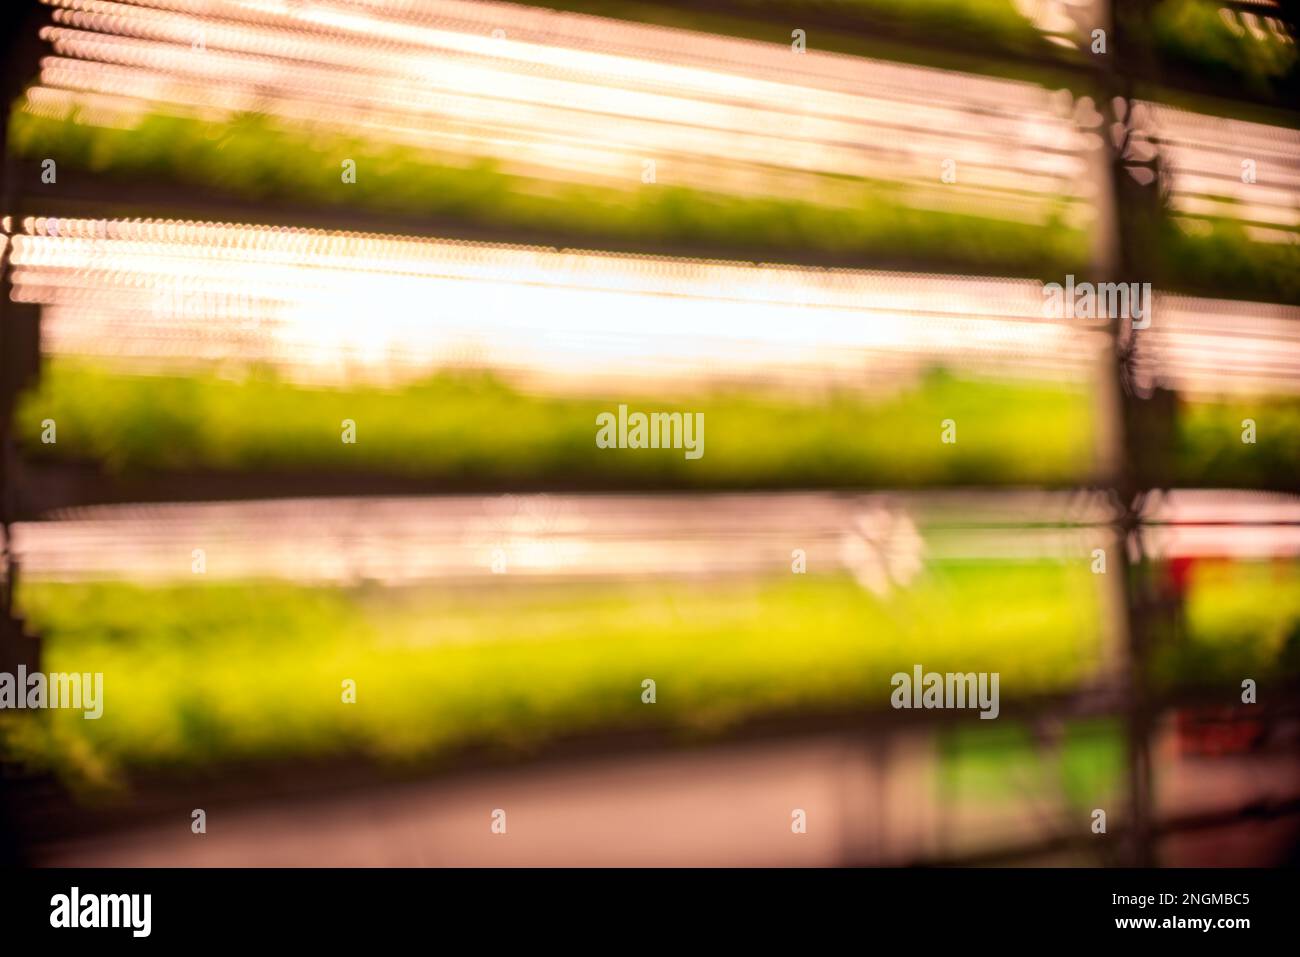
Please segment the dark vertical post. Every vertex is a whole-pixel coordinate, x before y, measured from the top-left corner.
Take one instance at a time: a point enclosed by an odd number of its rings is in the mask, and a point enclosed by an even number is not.
[[[39,29],[46,16],[37,0],[14,0],[5,10],[7,46],[0,83],[0,217],[8,217],[11,223],[0,253],[0,547],[3,551],[3,586],[0,590],[0,670],[11,670],[21,663],[33,668],[37,665],[38,643],[25,633],[21,620],[14,616],[13,596],[18,572],[12,549],[11,527],[20,506],[13,415],[18,394],[33,381],[39,367],[39,315],[35,309],[22,307],[12,301],[11,235],[18,227],[22,191],[19,164],[8,148],[9,117],[16,101],[38,72],[41,47]]]
[[[1170,482],[1175,427],[1173,395],[1157,387],[1151,395],[1140,395],[1133,373],[1139,332],[1126,317],[1114,316],[1110,324],[1114,353],[1112,386],[1119,405],[1117,451],[1111,482],[1119,513],[1119,554],[1115,556],[1124,602],[1125,652],[1122,691],[1127,757],[1128,815],[1124,861],[1131,866],[1153,866],[1155,862],[1151,753],[1154,716],[1149,668],[1153,638],[1160,633],[1159,615],[1165,611],[1153,595],[1153,568],[1142,548],[1142,504],[1148,491]],[[1133,79],[1146,71],[1141,43],[1127,43],[1123,32],[1130,21],[1111,18],[1109,51],[1098,84],[1112,102],[1099,105],[1109,121],[1102,135],[1110,160],[1112,254],[1098,270],[1097,281],[1156,283],[1159,279],[1151,250],[1158,248],[1158,232],[1162,217],[1158,161],[1137,164],[1128,153],[1129,139],[1135,128]],[[1151,183],[1138,182],[1129,169],[1144,164],[1153,175]]]
[[[16,161],[7,147],[10,112],[25,86],[37,74],[40,48],[38,33],[44,14],[37,0],[10,0],[0,14],[5,40],[0,70],[0,217],[10,217],[10,229],[0,239],[4,249],[0,254],[0,557],[3,586],[0,590],[0,671],[14,672],[19,662],[33,669],[39,666],[39,643],[26,633],[21,620],[13,614],[13,592],[17,574],[10,531],[17,507],[16,464],[12,421],[15,398],[39,362],[39,331],[33,309],[18,315],[11,298],[11,267],[9,237],[17,226],[19,189]],[[5,786],[10,769],[0,764],[0,866],[24,862],[13,789]]]

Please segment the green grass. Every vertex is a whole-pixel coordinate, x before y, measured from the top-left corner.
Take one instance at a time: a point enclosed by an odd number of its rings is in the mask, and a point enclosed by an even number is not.
[[[793,576],[709,583],[674,581],[574,585],[512,582],[508,586],[332,589],[257,582],[172,585],[22,583],[18,605],[44,637],[43,670],[104,673],[104,715],[96,721],[66,710],[21,716],[8,724],[9,753],[87,781],[108,782],[125,769],[292,756],[362,754],[389,761],[424,760],[471,743],[524,752],[564,733],[650,727],[692,736],[722,732],[745,718],[856,709],[888,709],[891,675],[920,663],[929,671],[1000,671],[1002,702],[1071,687],[1094,672],[1102,654],[1098,588],[1085,563],[932,561],[919,579],[885,599],[842,576]],[[357,704],[341,703],[342,680],[356,681]],[[642,680],[657,682],[657,703],[642,704]]]
[[[1300,399],[1280,396],[1261,396],[1213,401],[1184,401],[1179,404],[1174,466],[1177,483],[1190,486],[1237,487],[1274,487],[1280,482],[1294,481],[1300,473]],[[1242,422],[1252,418],[1256,426],[1255,444],[1244,443]]]
[[[285,129],[260,116],[245,115],[223,124],[151,114],[130,130],[84,124],[73,114],[61,119],[40,117],[20,107],[12,112],[9,139],[16,154],[124,178],[189,185],[255,201],[290,201],[434,218],[441,224],[531,231],[559,242],[628,242],[671,249],[723,248],[734,254],[804,256],[808,253],[960,265],[981,270],[1044,277],[1079,269],[1088,257],[1085,232],[1065,226],[1065,199],[1040,225],[908,207],[897,184],[825,176],[824,183],[839,205],[827,205],[808,193],[798,197],[741,197],[661,184],[629,184],[628,188],[572,184],[511,174],[488,160],[475,161],[408,147],[385,146],[342,134]],[[341,182],[342,160],[357,161],[357,182]]]
[[[139,376],[116,372],[75,359],[48,360],[36,392],[23,395],[15,421],[26,454],[35,459],[94,460],[111,472],[127,474],[174,469],[371,472],[453,481],[550,482],[574,486],[717,488],[997,482],[1066,482],[1085,475],[1095,459],[1093,404],[1086,392],[1059,386],[965,381],[936,370],[902,393],[874,398],[846,391],[825,396],[779,396],[729,389],[681,400],[622,395],[598,398],[527,395],[487,374],[442,374],[399,390],[303,388],[263,374],[235,382],[212,373],[189,376]],[[597,414],[616,410],[620,402],[636,410],[699,412],[704,414],[703,456],[689,461],[681,449],[601,449],[596,446]],[[957,443],[941,443],[942,421],[955,419]],[[41,443],[42,421],[56,422],[57,443]],[[356,444],[341,442],[344,419],[356,422]]]

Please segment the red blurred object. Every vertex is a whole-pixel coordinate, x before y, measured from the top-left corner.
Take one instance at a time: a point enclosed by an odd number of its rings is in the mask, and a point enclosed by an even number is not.
[[[1217,756],[1249,752],[1262,740],[1265,730],[1264,723],[1255,718],[1244,716],[1239,709],[1229,708],[1183,709],[1177,713],[1177,732],[1178,750],[1182,755]]]
[[[1197,561],[1195,556],[1179,556],[1171,559],[1168,564],[1169,570],[1169,579],[1177,595],[1181,596],[1187,593],[1193,568]]]

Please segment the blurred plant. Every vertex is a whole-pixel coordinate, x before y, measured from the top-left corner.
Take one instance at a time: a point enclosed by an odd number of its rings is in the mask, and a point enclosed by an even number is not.
[[[490,160],[445,156],[412,147],[385,146],[346,134],[286,129],[264,116],[245,114],[220,124],[156,113],[144,115],[130,130],[86,124],[76,112],[54,119],[16,108],[9,124],[12,149],[29,158],[54,157],[59,162],[117,176],[214,188],[249,199],[351,206],[486,226],[596,239],[676,246],[752,249],[770,254],[783,252],[871,255],[884,259],[963,265],[1006,274],[1046,277],[1077,269],[1086,259],[1085,231],[1067,224],[1069,205],[1064,196],[1046,206],[1043,219],[1036,223],[997,218],[996,207],[986,216],[913,208],[903,184],[825,176],[826,196],[743,196],[661,184],[650,190],[556,181],[508,173]],[[351,157],[366,171],[344,189],[339,187],[341,157]]]
[[[260,372],[237,382],[213,372],[189,375],[134,375],[76,359],[53,359],[43,369],[39,390],[25,395],[17,415],[27,455],[48,460],[91,460],[116,473],[190,468],[365,471],[477,482],[552,481],[579,488],[605,485],[683,487],[831,486],[1011,481],[1061,483],[1084,479],[1093,468],[1096,426],[1091,398],[1084,389],[1054,384],[966,379],[936,370],[911,386],[885,396],[842,390],[824,396],[786,395],[732,387],[694,395],[686,402],[646,395],[644,404],[666,411],[703,411],[709,423],[709,453],[694,462],[673,451],[602,452],[595,443],[596,415],[610,407],[610,397],[528,395],[490,373],[442,373],[400,389],[301,387]],[[945,451],[938,441],[937,422],[954,413],[969,421],[963,443]],[[339,442],[339,422],[347,417],[358,423],[358,442],[350,446]],[[50,417],[58,422],[58,444],[40,442],[41,422]],[[641,401],[637,396],[619,395],[613,402]]]
[[[1157,46],[1172,59],[1221,79],[1237,79],[1254,92],[1269,92],[1274,82],[1294,74],[1297,66],[1297,48],[1288,26],[1280,19],[1236,10],[1215,0],[1162,0],[1151,13],[1151,28]]]
[[[890,674],[910,668],[918,654],[942,670],[1000,670],[1007,700],[1069,690],[1094,675],[1102,659],[1100,591],[1086,564],[1049,561],[936,561],[908,585],[881,598],[843,574],[786,576],[754,580],[546,583],[393,589],[310,587],[271,582],[208,582],[198,585],[25,582],[19,604],[44,636],[47,668],[104,671],[106,713],[93,723],[57,711],[8,726],[9,751],[77,778],[109,775],[115,769],[357,753],[394,761],[425,759],[472,744],[518,752],[560,735],[651,728],[690,734],[718,733],[746,718],[889,710]],[[656,708],[641,705],[642,680],[654,674],[659,693]],[[356,679],[359,706],[340,705],[342,677]]]

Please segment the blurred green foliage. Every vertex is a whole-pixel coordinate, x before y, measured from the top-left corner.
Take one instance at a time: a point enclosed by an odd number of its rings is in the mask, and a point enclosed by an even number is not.
[[[1191,564],[1182,627],[1155,648],[1153,674],[1166,686],[1216,684],[1238,693],[1242,677],[1258,680],[1300,678],[1300,564],[1292,560],[1249,560],[1199,559]]]
[[[1170,58],[1212,78],[1241,84],[1247,91],[1259,93],[1273,91],[1273,82],[1294,75],[1298,59],[1296,45],[1278,36],[1260,21],[1261,36],[1255,35],[1235,12],[1226,20],[1222,11],[1231,9],[1216,0],[1161,0],[1150,13],[1150,27],[1156,47]]]
[[[185,765],[253,758],[359,753],[390,760],[429,759],[441,751],[474,744],[524,752],[564,733],[653,727],[692,735],[720,732],[745,718],[888,708],[891,675],[921,662],[928,671],[1000,671],[1002,701],[1071,688],[1097,670],[1103,649],[1097,580],[1084,562],[937,561],[907,586],[882,599],[843,575],[788,575],[752,580],[549,583],[389,589],[379,587],[329,588],[253,582],[165,585],[23,582],[18,605],[44,637],[45,670],[104,673],[104,715],[89,722],[79,712],[53,711],[7,725],[9,752],[89,782],[108,782],[123,767]],[[341,703],[342,680],[356,681],[356,705]],[[657,703],[642,704],[642,680],[657,682]]]
[[[1251,240],[1240,222],[1224,219],[1198,221],[1201,228],[1189,233],[1168,217],[1160,225],[1154,239],[1160,287],[1211,296],[1237,298],[1300,305],[1300,242],[1263,242]]]
[[[12,112],[10,139],[16,153],[124,177],[192,185],[254,200],[295,201],[315,205],[364,208],[455,223],[542,232],[558,241],[633,241],[678,250],[711,247],[767,255],[819,253],[967,267],[1043,278],[1080,270],[1088,255],[1085,232],[1065,224],[1065,199],[1038,224],[912,208],[905,203],[904,187],[886,182],[824,176],[826,197],[736,196],[662,184],[627,189],[530,177],[503,171],[491,160],[443,155],[415,147],[387,146],[339,133],[285,129],[264,116],[245,114],[222,124],[151,113],[130,130],[83,124],[75,113],[59,120],[16,109]],[[342,160],[353,159],[359,171],[355,184],[341,182]]]
[[[522,754],[565,734],[651,727],[688,736],[719,733],[747,718],[886,708],[892,674],[919,664],[932,671],[998,671],[1003,702],[1072,689],[1098,676],[1103,663],[1101,594],[1086,562],[930,561],[920,578],[882,598],[840,575],[701,582],[672,580],[573,584],[513,581],[510,585],[320,588],[268,582],[212,582],[199,585],[23,582],[18,605],[44,637],[44,669],[105,673],[104,717],[92,722],[69,710],[8,717],[0,726],[9,756],[54,769],[80,784],[109,785],[131,768],[189,766],[212,762],[351,754],[387,761],[427,761],[471,744]],[[1157,646],[1153,675],[1167,688],[1300,675],[1300,567],[1293,562],[1199,561],[1191,573],[1182,639]],[[1010,764],[1035,769],[1031,779],[1083,803],[1109,780],[1114,742],[1085,728],[1045,765],[1018,730],[972,728],[952,739],[965,754],[947,771],[980,793],[996,789],[989,776]],[[641,703],[642,680],[657,681],[657,704]],[[357,682],[357,704],[341,703],[344,678]]]
[[[779,20],[784,32],[779,39],[789,40],[790,29],[806,28],[809,49],[841,49],[852,36],[885,34],[938,45],[978,46],[990,52],[1018,54],[1047,51],[1052,49],[1012,0],[909,0],[905,4],[890,0],[716,0],[706,10],[686,0],[546,0],[536,5],[621,19],[662,24],[767,40],[778,39],[756,27],[761,23]],[[714,29],[713,19],[720,14],[733,20],[727,31]]]
[[[1035,728],[1016,721],[987,722],[983,726],[957,727],[945,731],[939,738],[941,758],[939,783],[946,798],[953,801],[983,800],[987,802],[1063,800],[1072,809],[1092,809],[1116,794],[1124,779],[1125,747],[1122,725],[1112,717],[1065,721],[1053,726],[1054,732],[1049,739],[1035,733]]]
[[[1175,446],[1175,481],[1186,486],[1202,486],[1236,488],[1266,488],[1291,485],[1300,474],[1300,398],[1279,396],[1248,396],[1217,401],[1183,399],[1179,402]],[[1243,420],[1250,418],[1256,422],[1255,443],[1243,443]]]
[[[694,488],[893,486],[983,482],[1070,483],[1091,474],[1096,450],[1094,401],[1081,386],[960,379],[937,369],[894,394],[876,396],[851,390],[769,394],[732,387],[681,397],[620,395],[607,397],[530,396],[488,373],[443,373],[402,388],[311,388],[290,384],[263,371],[237,382],[214,372],[190,375],[132,375],[71,358],[47,360],[37,390],[21,397],[15,427],[32,458],[90,459],[115,472],[197,468],[299,472],[316,469],[398,474],[468,482],[551,482],[572,487],[647,486]],[[688,461],[681,449],[601,449],[596,446],[597,414],[616,411],[620,402],[633,411],[704,413],[704,456]],[[58,423],[58,442],[40,442],[41,422],[49,417]],[[957,443],[941,443],[942,421],[957,421]],[[343,419],[356,422],[356,444],[341,442]]]

